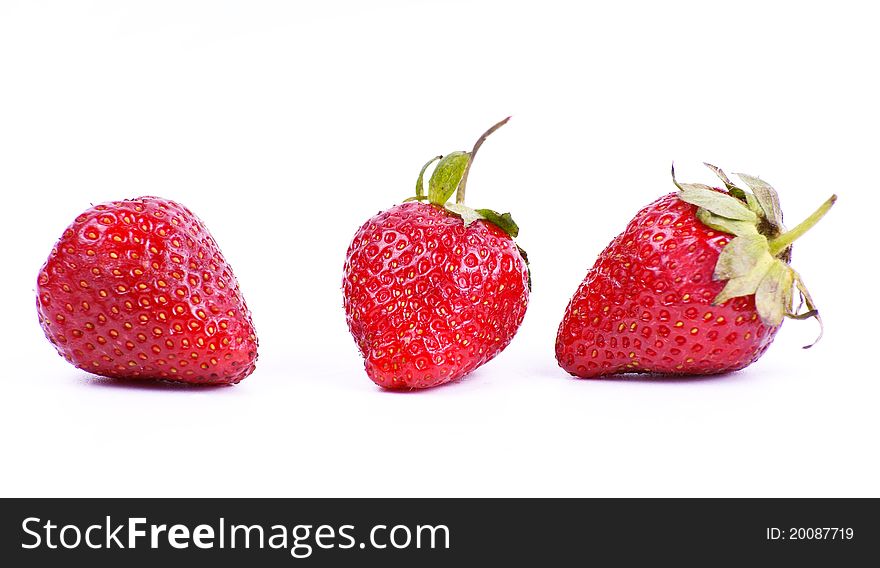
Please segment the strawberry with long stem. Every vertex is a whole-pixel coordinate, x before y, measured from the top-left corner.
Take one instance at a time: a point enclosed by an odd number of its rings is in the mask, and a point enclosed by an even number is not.
[[[464,204],[468,173],[478,150],[489,136],[508,121],[507,117],[481,135],[470,152],[458,151],[431,159],[419,172],[414,196],[368,220],[356,233],[347,251],[343,281],[344,305],[348,326],[365,360],[366,373],[377,384],[388,389],[414,389],[431,387],[459,379],[498,355],[512,339],[524,317],[528,301],[530,278],[524,251],[513,242],[519,230],[509,213],[502,214],[490,209],[474,209]],[[436,162],[425,192],[424,177],[429,167]]]

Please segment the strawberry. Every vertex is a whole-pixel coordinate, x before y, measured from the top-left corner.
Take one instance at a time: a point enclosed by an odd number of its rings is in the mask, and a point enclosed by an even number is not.
[[[760,178],[737,173],[752,192],[736,187],[721,170],[706,163],[724,182],[725,190],[698,184],[681,184],[672,178],[679,191],[663,196],[637,213],[626,229],[605,248],[570,301],[558,331],[555,354],[561,367],[576,377],[588,378],[621,373],[645,373],[692,375],[721,373],[742,369],[761,357],[773,340],[785,316],[796,319],[815,317],[822,325],[816,307],[799,274],[790,267],[791,243],[817,223],[837,200],[833,195],[811,216],[789,232],[784,229],[777,192]],[[795,288],[807,310],[801,314],[792,307]]]
[[[236,384],[253,371],[257,354],[257,340],[248,310],[232,271],[202,221],[182,205],[155,196],[95,205],[83,213],[65,230],[38,275],[37,303],[40,325],[61,356],[78,368],[102,376],[124,379],[161,379],[200,384]]]
[[[369,219],[356,233],[347,251],[343,282],[344,306],[348,326],[365,360],[366,373],[377,384],[388,389],[414,389],[427,388],[457,380],[494,358],[510,343],[523,319],[528,302],[530,282],[525,253],[513,242],[519,231],[508,212],[502,215],[487,209],[472,209],[463,205],[469,168],[481,144],[493,132],[507,122],[505,118],[481,136],[471,152],[455,152],[429,161],[419,173],[415,196]],[[429,190],[426,198],[422,182],[428,166],[439,160],[429,182]],[[446,202],[457,191],[455,203]]]

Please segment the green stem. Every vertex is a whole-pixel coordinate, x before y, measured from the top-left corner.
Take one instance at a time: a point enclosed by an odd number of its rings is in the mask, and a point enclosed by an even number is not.
[[[509,121],[511,117],[509,115],[508,117],[495,124],[488,130],[479,137],[470,153],[469,159],[457,189],[456,198],[456,204],[464,204],[465,196],[465,192],[469,171],[478,150],[484,141],[494,132]]]
[[[769,241],[770,253],[775,257],[791,245],[796,240],[812,228],[829,211],[836,201],[837,195],[832,195],[829,199],[824,202],[817,210],[793,229],[784,233]]]

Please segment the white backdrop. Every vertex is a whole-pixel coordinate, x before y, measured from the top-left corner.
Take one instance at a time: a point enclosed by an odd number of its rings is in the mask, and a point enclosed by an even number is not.
[[[864,2],[564,2],[6,2],[0,3],[0,185],[5,203],[0,231],[3,254],[2,390],[0,394],[0,494],[28,496],[642,496],[878,496],[877,329],[874,300],[879,110],[877,13]],[[684,181],[713,181],[701,161],[762,176],[779,190],[790,226],[807,215],[834,191],[841,197],[833,212],[794,248],[795,261],[826,317],[826,336],[813,350],[800,350],[818,332],[813,322],[787,322],[766,357],[746,370],[724,377],[672,381],[571,379],[555,365],[553,344],[564,307],[597,254],[644,204],[673,189],[668,172],[672,159]],[[37,271],[66,225],[89,204],[146,194],[169,197],[190,206],[207,224],[236,271],[260,337],[257,371],[237,387],[208,389],[121,385],[79,372],[57,356],[38,326],[33,295]],[[351,235],[368,217],[410,195],[420,166],[435,154],[469,148],[481,131],[510,113],[514,118],[483,146],[469,180],[469,204],[513,212],[532,262],[534,292],[523,326],[506,352],[462,382],[412,395],[385,393],[369,381],[345,325],[340,288],[343,259]]]

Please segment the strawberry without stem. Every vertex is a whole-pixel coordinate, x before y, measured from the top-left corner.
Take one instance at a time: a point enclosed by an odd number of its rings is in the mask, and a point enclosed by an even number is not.
[[[252,373],[257,355],[257,340],[250,315],[235,278],[212,236],[194,213],[174,202],[154,196],[97,205],[84,212],[66,229],[38,275],[37,302],[39,320],[46,335],[63,357],[80,369],[103,376],[127,379],[162,379],[201,384],[235,384]]]
[[[837,199],[833,196],[805,221],[790,231],[784,231],[777,193],[761,179],[738,173],[752,192],[734,186],[719,168],[708,166],[725,182],[724,190],[697,184],[676,184],[680,191],[668,194],[641,210],[618,237],[603,251],[570,302],[557,334],[556,355],[561,367],[575,376],[587,378],[619,373],[712,374],[742,369],[758,359],[769,347],[785,316],[798,319],[820,316],[799,275],[789,265],[792,242],[817,223]],[[797,289],[807,310],[799,315],[793,307],[793,289]]]
[[[344,305],[348,326],[365,360],[366,373],[376,384],[389,389],[411,389],[431,387],[461,378],[500,353],[512,339],[524,317],[529,296],[529,274],[524,253],[513,240],[519,229],[508,214],[501,215],[488,209],[473,210],[464,205],[467,175],[473,158],[483,141],[508,120],[503,120],[484,134],[471,152],[456,152],[432,160],[422,168],[416,186],[416,196],[371,218],[356,233],[347,251],[343,281]],[[440,159],[430,179],[428,196],[424,194],[422,179],[429,165]],[[456,203],[446,202],[456,192]]]

